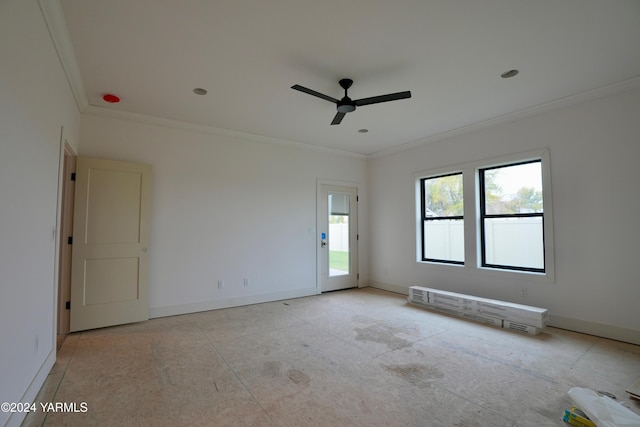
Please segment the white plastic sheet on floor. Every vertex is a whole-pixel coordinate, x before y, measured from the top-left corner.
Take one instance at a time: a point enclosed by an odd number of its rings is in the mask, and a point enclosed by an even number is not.
[[[567,392],[574,402],[576,407],[583,411],[598,427],[640,427],[640,416],[609,397],[599,395],[594,391],[589,389],[574,387]]]

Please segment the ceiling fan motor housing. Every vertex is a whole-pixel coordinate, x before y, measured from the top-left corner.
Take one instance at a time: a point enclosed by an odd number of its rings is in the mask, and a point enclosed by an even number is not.
[[[353,80],[346,78],[339,80],[340,86],[344,89],[345,95],[337,104],[337,111],[341,113],[346,113],[353,112],[356,108],[355,102],[350,99],[347,95],[347,90],[353,85]]]
[[[350,99],[350,98],[346,96],[340,100],[337,104],[337,111],[341,113],[346,113],[353,112],[356,108],[355,102]]]

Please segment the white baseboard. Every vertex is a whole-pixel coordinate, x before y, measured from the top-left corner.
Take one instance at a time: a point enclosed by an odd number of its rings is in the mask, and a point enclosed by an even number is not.
[[[609,325],[569,318],[564,317],[551,314],[550,317],[549,326],[583,333],[638,345],[640,345],[640,331]]]
[[[294,290],[247,296],[243,296],[223,299],[193,303],[176,305],[157,307],[151,307],[149,310],[149,318],[155,318],[186,314],[205,311],[241,306],[303,297],[314,295],[318,295],[318,290],[314,287]]]
[[[548,326],[555,327],[572,331],[624,342],[640,345],[640,331],[609,325],[592,322],[555,315],[551,313]],[[405,295],[408,295],[409,286],[404,286],[375,281],[370,281],[369,285],[374,288],[385,290]]]
[[[56,360],[55,337],[54,340],[54,347],[48,355],[31,382],[29,386],[20,399],[15,402],[34,402],[40,390],[44,384]],[[28,413],[24,412],[16,412],[11,414],[6,422],[5,427],[20,427]]]
[[[405,286],[390,284],[382,282],[374,281],[370,281],[369,286],[373,288],[384,290],[408,296],[409,286]]]

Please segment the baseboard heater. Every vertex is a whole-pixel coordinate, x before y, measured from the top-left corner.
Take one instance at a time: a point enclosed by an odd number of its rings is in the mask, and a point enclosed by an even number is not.
[[[469,319],[490,324],[495,326],[536,335],[548,324],[549,314],[547,309],[512,303],[467,295],[418,286],[409,287],[408,303],[420,306]]]

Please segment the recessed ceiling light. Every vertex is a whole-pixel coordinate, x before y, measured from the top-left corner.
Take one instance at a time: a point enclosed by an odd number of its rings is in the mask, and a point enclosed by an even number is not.
[[[515,69],[513,69],[502,73],[501,76],[503,78],[511,78],[519,74],[519,70]]]
[[[193,89],[193,92],[198,95],[206,95],[208,93],[206,89],[200,88],[197,88]]]
[[[359,129],[358,132],[361,133],[365,133],[369,132],[369,130],[367,129],[362,128],[364,129]]]

